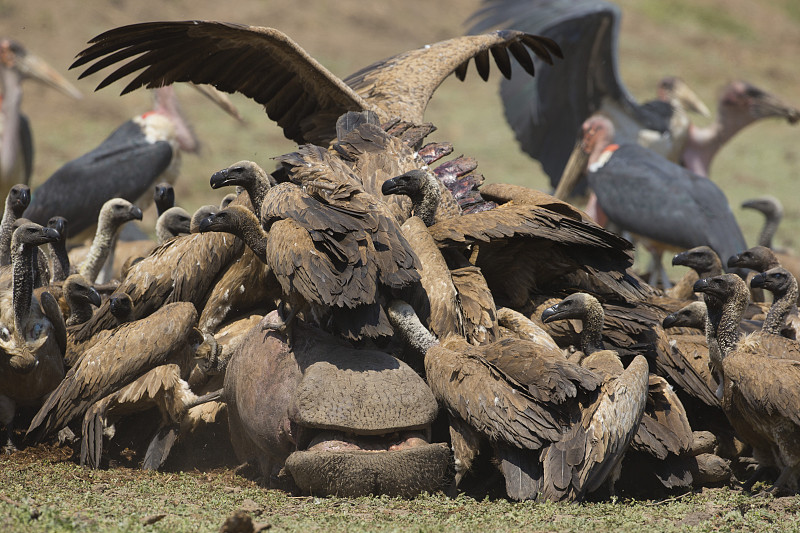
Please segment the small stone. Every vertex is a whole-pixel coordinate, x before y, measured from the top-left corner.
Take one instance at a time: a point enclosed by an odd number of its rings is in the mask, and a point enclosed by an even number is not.
[[[228,517],[220,529],[220,533],[254,533],[255,529],[250,515],[244,511],[238,510]]]
[[[263,512],[263,507],[252,499],[245,499],[240,506],[240,510],[253,514],[257,516]]]
[[[163,514],[159,514],[151,515],[142,519],[142,524],[146,526],[147,525],[151,525],[161,520],[166,517],[166,514],[161,513]]]

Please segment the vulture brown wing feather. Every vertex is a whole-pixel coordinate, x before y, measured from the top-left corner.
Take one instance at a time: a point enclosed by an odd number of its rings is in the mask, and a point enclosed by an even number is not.
[[[370,105],[287,36],[276,29],[210,21],[146,22],[117,28],[100,35],[93,40],[94,44],[82,52],[71,67],[79,67],[93,62],[81,76],[85,76],[141,53],[145,54],[133,60],[134,67],[121,66],[104,80],[98,89],[140,69],[145,69],[122,92],[126,93],[140,87],[152,88],[181,81],[212,85],[225,92],[239,92],[265,106],[271,119],[283,123],[287,137],[299,143],[328,141],[333,137],[336,117],[347,111],[372,109]],[[314,115],[321,110],[334,117],[327,138],[310,138],[303,130],[303,122],[313,122]],[[284,105],[275,107],[274,102],[282,90],[301,95],[301,99],[314,103],[308,106]],[[272,84],[268,81],[289,74],[286,84]],[[173,59],[175,49],[192,52],[180,55],[180,62]],[[304,113],[287,119],[287,111],[300,111]],[[246,63],[250,68],[239,68]]]
[[[166,363],[167,359],[191,348],[188,341],[198,318],[193,304],[182,302],[164,306],[145,319],[120,325],[102,342],[96,344],[85,353],[49,397],[34,418],[28,430],[28,434],[34,433],[40,439],[68,424],[75,416],[81,416],[91,404],[123,387],[154,367]]]

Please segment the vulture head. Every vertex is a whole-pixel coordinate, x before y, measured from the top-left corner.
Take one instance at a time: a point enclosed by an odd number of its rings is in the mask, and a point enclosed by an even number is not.
[[[203,220],[211,215],[219,212],[222,208],[209,204],[199,207],[193,214],[190,223],[190,233],[200,233],[200,225]]]
[[[175,205],[175,194],[174,187],[169,183],[163,182],[156,185],[154,189],[154,202],[157,207],[157,211],[159,216],[167,210]]]
[[[30,222],[25,222],[15,229],[12,238],[12,249],[15,249],[22,245],[38,246],[59,240],[60,236],[57,230],[49,227],[44,227],[38,224]]]
[[[218,189],[225,186],[240,186],[248,190],[256,183],[264,181],[269,181],[267,174],[259,165],[251,161],[244,160],[236,163],[224,169],[218,171],[213,174],[210,179],[210,184],[212,189]]]
[[[797,285],[797,281],[789,271],[781,267],[776,267],[758,274],[752,278],[750,283],[752,288],[762,288],[767,290],[776,295],[781,295],[792,289],[792,287]]]
[[[572,319],[585,319],[599,308],[602,314],[602,308],[596,298],[586,293],[574,293],[564,299],[560,302],[544,310],[542,314],[541,318],[544,323],[548,323],[559,320]]]
[[[756,246],[730,257],[727,262],[728,267],[746,268],[762,272],[778,265],[774,254],[769,248],[762,246]]]
[[[694,301],[677,311],[668,315],[663,319],[662,324],[663,328],[680,327],[688,327],[698,329],[704,329],[707,312],[705,303],[701,301]]]
[[[117,228],[127,222],[134,220],[142,220],[142,210],[138,207],[127,200],[120,198],[114,198],[107,201],[103,206],[99,215],[98,221],[98,225],[113,228]]]
[[[185,209],[176,206],[168,209],[161,214],[158,218],[156,226],[156,235],[159,243],[163,243],[170,239],[182,234],[190,234],[191,216]]]
[[[7,196],[6,201],[6,208],[17,217],[21,216],[30,203],[31,199],[31,194],[29,186],[24,184],[17,184],[12,187]]]
[[[385,195],[404,195],[412,197],[420,194],[423,190],[428,182],[428,174],[425,170],[419,169],[415,169],[387,180],[382,185],[381,191]]]
[[[699,273],[707,273],[712,272],[717,273],[721,273],[722,269],[722,264],[716,252],[708,246],[699,246],[676,254],[672,260],[672,264],[677,265],[686,266],[694,270]]]
[[[749,291],[745,283],[739,275],[728,273],[721,275],[701,279],[696,282],[693,287],[693,292],[701,292],[712,297],[718,301],[726,301],[732,297],[739,299],[743,298],[746,304],[749,298]]]
[[[127,293],[121,292],[116,292],[109,297],[109,309],[111,313],[115,318],[119,324],[125,323],[134,319],[134,305],[132,299]]]
[[[68,222],[66,218],[61,216],[53,216],[48,220],[47,227],[51,228],[57,231],[62,239],[62,240],[66,237],[67,233]]]
[[[71,309],[76,305],[81,305],[90,304],[96,307],[100,307],[101,303],[101,298],[98,292],[84,277],[79,274],[72,274],[64,281],[63,290]]]

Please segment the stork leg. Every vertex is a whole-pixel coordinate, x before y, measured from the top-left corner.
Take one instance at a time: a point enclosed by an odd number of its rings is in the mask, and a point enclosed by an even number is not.
[[[662,259],[663,255],[663,251],[648,247],[651,257],[649,285],[657,286],[660,278],[663,290],[671,288],[672,286],[665,268],[664,268]]]

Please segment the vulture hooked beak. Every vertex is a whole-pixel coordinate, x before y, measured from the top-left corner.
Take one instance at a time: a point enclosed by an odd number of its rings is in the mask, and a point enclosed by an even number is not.
[[[767,278],[766,273],[757,273],[750,281],[751,288],[766,288]]]
[[[413,170],[387,180],[382,184],[381,191],[383,195],[402,195],[411,196],[420,192],[427,179],[426,171],[420,170]]]
[[[200,221],[198,228],[199,233],[204,233],[214,231],[217,222],[216,217],[217,214],[211,214]]]
[[[213,173],[210,179],[210,185],[212,189],[218,189],[226,186],[241,185],[237,174],[231,172],[230,168],[226,168]]]
[[[91,286],[88,295],[89,302],[93,305],[98,308],[102,305],[102,301],[100,295],[96,289]]]
[[[735,254],[731,256],[730,256],[727,261],[727,267],[731,268],[734,267],[739,267],[741,264],[743,258],[740,256],[743,254]]]
[[[141,209],[138,206],[132,205],[130,211],[130,213],[132,217],[132,219],[141,221],[143,217],[143,213]]]
[[[694,292],[699,292],[704,293],[719,299],[725,299],[727,293],[726,288],[721,276],[716,276],[718,277],[704,278],[699,280],[694,284],[693,289]]]
[[[548,323],[559,320],[573,318],[572,314],[564,306],[560,303],[552,306],[546,309],[542,313],[541,318],[543,323]]]
[[[662,323],[662,327],[665,328],[670,328],[677,322],[678,318],[677,313],[673,313],[668,315],[663,319]]]

